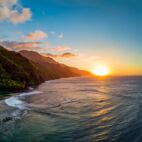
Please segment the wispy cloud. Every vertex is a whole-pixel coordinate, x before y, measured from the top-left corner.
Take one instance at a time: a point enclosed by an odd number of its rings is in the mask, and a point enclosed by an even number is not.
[[[64,38],[64,34],[62,33],[58,35],[58,38],[63,39]]]
[[[23,37],[23,40],[33,41],[37,41],[43,39],[48,38],[48,34],[40,30],[36,30],[38,31],[32,32]]]
[[[59,54],[54,54],[48,53],[43,55],[53,58],[72,58],[78,56],[74,54],[69,52],[65,52],[67,53]]]
[[[51,31],[50,34],[54,36],[56,33],[57,32]]]
[[[48,42],[39,42],[35,41],[29,42],[24,42],[8,41],[4,41],[0,42],[0,44],[8,48],[8,49],[17,51],[22,50],[35,50],[39,52],[55,51],[58,51],[56,52],[61,51],[70,50],[70,47],[66,46],[58,46],[54,48],[50,48],[48,45]]]
[[[22,42],[8,41],[2,41],[4,42],[0,42],[0,46],[1,45],[5,47],[10,50],[18,51],[23,50],[33,50],[34,48],[38,48],[40,44],[40,42]]]
[[[28,8],[21,7],[23,6],[17,1],[19,0],[0,0],[0,18],[1,22],[3,20],[11,21],[10,22],[14,24],[22,23],[26,21],[31,19],[32,15],[31,10]]]
[[[69,50],[70,48],[66,46],[66,47],[59,46],[55,48],[50,48],[48,47],[48,43],[46,42],[24,42],[8,41],[2,41],[1,43],[0,41],[0,45],[4,46],[5,47],[9,50],[19,51],[24,50],[35,51],[40,53],[44,55],[45,56],[47,56],[53,58],[71,58],[76,57],[79,55],[70,52],[66,52],[61,54],[57,54],[47,53],[50,51],[62,51]]]
[[[0,41],[0,45],[4,46],[5,47],[9,50],[19,51],[22,50],[26,50],[40,52],[47,52],[48,50],[48,43],[46,42],[42,43],[44,42],[23,42],[9,41],[2,41],[1,43]]]
[[[56,51],[61,51],[70,50],[71,48],[70,47],[61,45],[62,46],[58,46],[53,48],[49,48],[49,50]]]
[[[74,54],[69,52],[65,52],[67,53],[64,53],[63,52],[62,57],[67,58],[75,57],[78,56]]]

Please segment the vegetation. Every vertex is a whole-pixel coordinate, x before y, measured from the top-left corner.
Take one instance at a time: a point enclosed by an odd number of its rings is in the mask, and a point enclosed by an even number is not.
[[[19,90],[27,88],[29,86],[37,85],[45,80],[56,79],[63,77],[68,77],[79,76],[89,74],[88,72],[82,71],[75,68],[69,67],[65,65],[58,63],[51,58],[47,57],[45,57],[35,52],[27,51],[22,51],[19,53],[13,51],[9,51],[4,48],[0,46],[0,91],[5,90]]]
[[[5,49],[2,47],[0,47],[0,90],[12,90],[23,89],[27,87],[27,86],[34,85],[41,83],[43,80],[43,79],[36,68],[29,60],[22,56],[18,53],[11,51],[9,51]]]

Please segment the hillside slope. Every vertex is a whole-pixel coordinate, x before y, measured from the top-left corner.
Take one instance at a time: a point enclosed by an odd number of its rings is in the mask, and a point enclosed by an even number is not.
[[[39,74],[39,72],[35,65],[26,58],[22,56],[18,53],[11,51],[9,51],[4,48],[0,46],[0,90],[11,89],[15,90],[19,89],[23,89],[27,87],[28,86],[32,85],[36,85],[44,81],[44,80],[41,74]]]
[[[80,76],[84,74],[85,72],[59,63],[55,61],[51,58],[47,57],[45,57],[35,52],[27,51],[22,51],[19,53],[13,51],[9,51],[4,48],[1,45],[0,47],[0,90],[13,90],[24,89],[28,87],[29,86],[37,85],[44,81],[53,79],[57,79],[63,77],[67,77]]]
[[[38,53],[33,51],[28,51],[24,50],[19,52],[20,54],[33,62],[38,66],[39,66],[39,70],[40,68],[42,73],[46,73],[46,75],[51,76],[49,77],[53,79],[58,78],[64,77],[77,76],[83,76],[92,75],[89,72],[80,70],[76,68],[67,66],[67,65],[62,64],[57,62],[51,58],[49,57],[42,56],[42,55]],[[45,72],[42,72],[43,71]],[[48,80],[48,77],[47,78]]]

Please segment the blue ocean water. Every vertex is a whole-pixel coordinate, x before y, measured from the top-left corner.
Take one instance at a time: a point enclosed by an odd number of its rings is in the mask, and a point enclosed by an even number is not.
[[[0,142],[142,142],[142,77],[119,77],[97,78],[77,77],[79,78],[74,78],[62,79],[50,81],[45,82],[35,89],[29,92],[25,92],[21,94],[16,94],[12,97],[8,98],[0,103]]]

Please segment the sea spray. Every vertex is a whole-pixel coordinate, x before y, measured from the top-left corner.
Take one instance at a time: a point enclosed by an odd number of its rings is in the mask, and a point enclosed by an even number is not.
[[[13,96],[11,97],[6,99],[5,102],[8,106],[16,107],[17,108],[21,110],[28,109],[27,106],[27,104],[20,98],[23,97],[21,98],[25,97],[24,98],[27,96],[38,94],[43,93],[39,91],[33,91],[31,92],[27,92],[19,94],[21,95]]]

